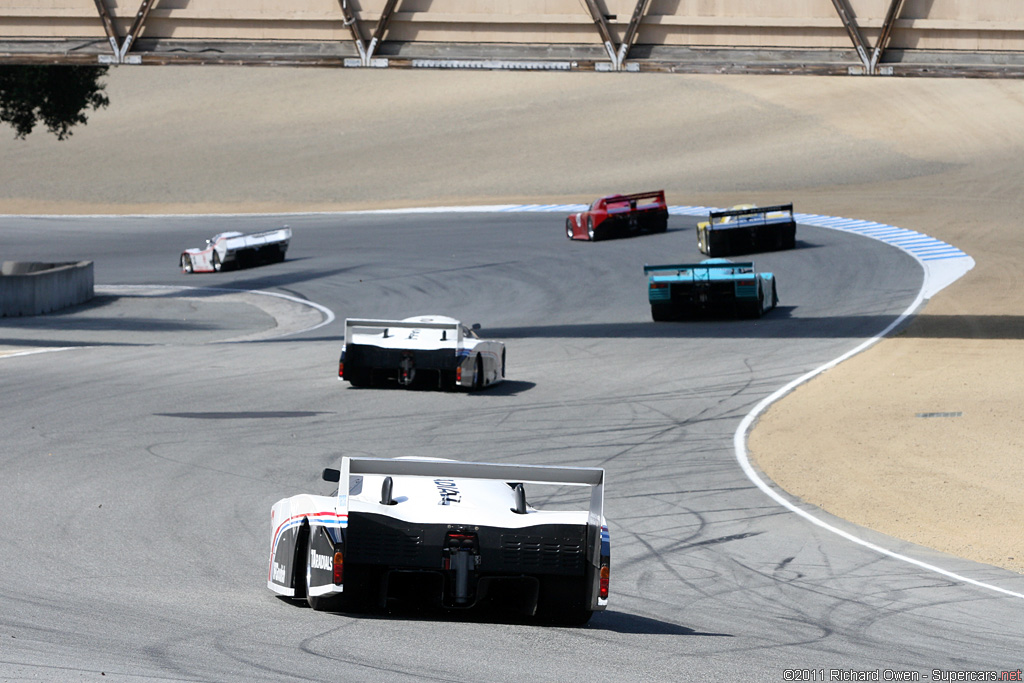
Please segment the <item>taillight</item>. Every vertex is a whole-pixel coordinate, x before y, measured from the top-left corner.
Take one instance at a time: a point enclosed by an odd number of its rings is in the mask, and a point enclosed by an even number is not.
[[[343,582],[343,553],[339,551],[334,553],[333,566],[333,583],[340,586]]]
[[[459,532],[450,532],[446,535],[445,546],[449,551],[464,550],[477,550],[478,544],[476,534]]]
[[[601,565],[600,572],[599,597],[602,599],[607,599],[609,594],[610,567],[607,564]]]
[[[461,383],[462,379],[462,370],[461,366],[460,366],[456,368],[456,381],[457,383]]]
[[[339,378],[344,378],[344,363],[345,362],[341,361],[339,363],[339,367],[338,374]]]
[[[756,284],[756,280],[750,279],[752,280],[739,280],[737,281],[737,285],[742,286],[753,286]]]
[[[650,288],[653,289],[658,289],[667,288],[667,283],[659,282],[655,282],[650,284]]]
[[[453,565],[453,558],[464,552],[470,555],[475,555],[479,553],[479,543],[475,533],[459,531],[447,532],[442,550],[443,561],[442,567],[447,570],[456,568]]]

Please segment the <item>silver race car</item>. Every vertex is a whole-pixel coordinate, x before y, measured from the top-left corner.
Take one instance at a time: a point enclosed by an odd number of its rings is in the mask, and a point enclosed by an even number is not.
[[[206,241],[205,247],[187,249],[181,253],[179,260],[182,271],[188,274],[196,272],[219,272],[223,270],[284,261],[292,234],[291,229],[287,226],[273,230],[248,234],[237,232],[223,232]]]
[[[609,599],[610,539],[603,513],[604,469],[593,468],[471,463],[439,459],[342,457],[340,469],[325,469],[323,479],[339,484],[334,495],[294,495],[272,505],[268,588],[279,595],[306,601],[314,610],[357,611],[394,607],[402,603],[452,610],[491,608],[531,616],[547,623],[578,625],[587,622],[594,611],[605,610]],[[588,509],[537,510],[527,502],[526,487],[588,487]]]
[[[393,383],[403,386],[431,386],[442,389],[478,389],[498,383],[505,378],[506,356],[504,342],[480,339],[475,332],[480,326],[466,327],[456,319],[444,316],[420,316],[397,320],[347,319],[345,323],[345,341],[339,362],[338,377],[357,387],[368,387],[376,384]]]

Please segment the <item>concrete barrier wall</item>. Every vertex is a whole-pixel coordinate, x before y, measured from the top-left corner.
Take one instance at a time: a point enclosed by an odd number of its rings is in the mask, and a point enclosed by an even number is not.
[[[637,37],[636,45],[807,49],[850,48],[850,40],[831,0],[652,0]],[[394,42],[543,44],[554,45],[601,44],[593,21],[581,0],[517,0],[508,3],[489,0],[402,0],[383,39]],[[150,11],[141,38],[216,41],[297,41],[330,42],[351,40],[337,0],[292,0],[273,2],[262,0],[161,0]],[[915,50],[1024,51],[1024,16],[1020,0],[906,0],[893,30],[890,47]],[[86,38],[107,40],[94,2],[79,0],[0,0],[0,40]],[[875,44],[891,0],[847,0],[866,40]],[[597,4],[605,11],[617,40],[622,38],[636,5],[635,0],[604,0]],[[103,0],[121,37],[127,33],[139,9],[140,0]],[[387,0],[360,0],[350,3],[368,39]]]
[[[94,297],[94,281],[93,262],[60,263],[14,262],[7,261],[0,266],[0,316],[27,316],[44,314],[86,302]]]

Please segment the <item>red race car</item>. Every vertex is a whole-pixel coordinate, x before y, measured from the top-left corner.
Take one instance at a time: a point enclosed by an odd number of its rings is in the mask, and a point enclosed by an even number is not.
[[[566,219],[566,234],[569,239],[589,240],[593,241],[614,237],[625,237],[643,233],[663,232],[667,230],[668,212],[664,190],[626,195],[611,195],[598,199],[585,211],[572,214]]]

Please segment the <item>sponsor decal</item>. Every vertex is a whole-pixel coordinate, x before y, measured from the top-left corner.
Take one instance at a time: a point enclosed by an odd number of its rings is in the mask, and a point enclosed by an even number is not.
[[[461,502],[461,494],[456,485],[454,479],[435,479],[434,482],[438,489],[441,499],[438,505],[448,505]]]
[[[317,553],[315,549],[310,549],[310,568],[328,571],[333,571],[333,557],[329,555],[321,555]]]
[[[285,580],[286,571],[284,566],[280,564],[275,561],[273,564],[272,579],[274,582],[283,584]]]

